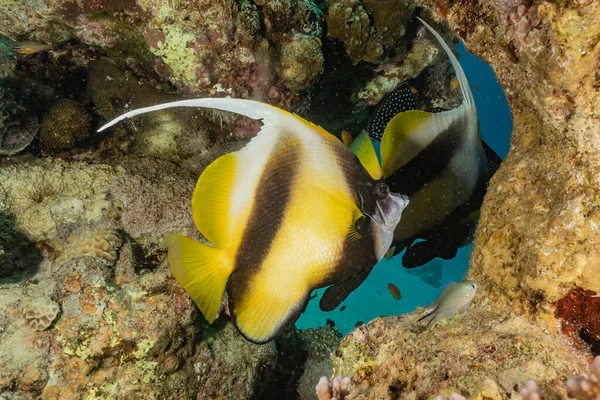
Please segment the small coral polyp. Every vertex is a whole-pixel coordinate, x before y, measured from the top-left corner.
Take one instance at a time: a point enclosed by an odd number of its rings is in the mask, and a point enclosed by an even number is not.
[[[59,305],[53,301],[43,297],[34,299],[27,302],[23,308],[23,316],[27,325],[36,331],[42,331],[50,327],[60,311]]]

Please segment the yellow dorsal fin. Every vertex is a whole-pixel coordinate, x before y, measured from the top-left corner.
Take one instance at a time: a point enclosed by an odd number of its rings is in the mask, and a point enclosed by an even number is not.
[[[380,180],[383,176],[383,172],[373,145],[366,131],[363,130],[354,140],[349,149],[359,158],[360,162],[374,180]]]
[[[392,175],[398,168],[406,163],[421,151],[423,147],[419,138],[413,137],[418,135],[422,132],[421,127],[430,119],[432,114],[421,110],[409,110],[397,114],[388,124],[385,129],[381,142],[381,151],[382,164],[385,177]],[[431,132],[423,132],[426,134]],[[434,135],[440,132],[435,132]]]
[[[198,179],[192,198],[192,217],[198,229],[206,239],[210,241],[216,248],[225,248],[229,243],[229,211],[231,198],[237,172],[237,156],[234,152],[220,157],[206,168]]]
[[[170,266],[173,274],[177,281],[186,291],[196,304],[209,323],[213,322],[218,312],[225,286],[233,268],[224,251],[209,246],[180,235],[168,234],[166,238]]]

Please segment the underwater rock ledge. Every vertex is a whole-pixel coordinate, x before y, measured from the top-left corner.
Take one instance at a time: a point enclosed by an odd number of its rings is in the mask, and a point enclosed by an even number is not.
[[[541,399],[557,399],[566,397],[566,380],[575,373],[586,371],[588,361],[584,354],[574,350],[568,339],[559,333],[551,334],[543,331],[526,318],[507,313],[500,315],[481,305],[465,313],[437,322],[426,328],[416,322],[422,314],[418,311],[401,316],[378,318],[356,329],[346,336],[333,354],[334,375],[351,377],[351,383],[348,399],[369,399],[432,398],[438,395],[448,396],[451,391],[471,399],[499,399],[513,398],[529,379],[535,380],[540,388]]]
[[[598,85],[600,65],[600,1],[560,2],[502,1],[489,2],[451,1],[423,1],[419,3],[431,8],[437,16],[447,18],[451,29],[465,42],[466,47],[491,65],[505,91],[513,116],[513,132],[510,152],[491,181],[481,212],[481,217],[471,261],[470,278],[480,282],[480,292],[491,298],[496,309],[530,314],[549,330],[556,330],[564,322],[554,316],[558,302],[577,289],[600,293],[600,154],[600,89]],[[597,317],[595,321],[582,321],[594,342],[600,340]]]

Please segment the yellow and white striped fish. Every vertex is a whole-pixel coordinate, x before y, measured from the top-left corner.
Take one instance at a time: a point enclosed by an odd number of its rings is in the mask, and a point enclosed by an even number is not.
[[[378,113],[379,119],[370,122],[371,134],[376,140],[387,116],[394,108],[402,109],[386,125],[381,138],[381,158],[386,180],[392,190],[402,189],[411,199],[411,203],[404,212],[401,225],[396,228],[394,242],[396,254],[418,238],[437,238],[435,232],[443,231],[445,227],[459,225],[461,220],[479,208],[489,180],[488,162],[485,149],[478,132],[478,118],[474,100],[465,74],[457,58],[437,32],[422,19],[418,18],[435,37],[443,48],[454,68],[463,98],[462,104],[454,109],[436,112],[429,112],[414,109],[414,101],[408,85],[401,85],[389,100],[397,102],[393,108],[390,102],[383,104]],[[440,233],[441,241],[447,239]]]
[[[325,292],[320,304],[322,309],[330,310],[338,306],[363,281],[390,246],[395,228],[408,201],[407,197],[391,192],[383,180],[383,173],[372,144],[366,133],[354,140],[350,151],[343,143],[320,127],[288,112],[260,102],[238,99],[209,98],[174,102],[132,111],[103,126],[101,130],[125,118],[155,110],[181,106],[210,108],[238,113],[264,122],[260,133],[241,150],[220,157],[207,167],[198,180],[192,199],[192,215],[197,227],[211,245],[206,245],[180,235],[170,234],[167,238],[170,265],[174,276],[190,295],[210,324],[216,318],[224,289],[228,292],[230,313],[237,328],[249,340],[256,343],[267,343],[282,329],[295,322],[304,310],[312,290],[331,285]]]

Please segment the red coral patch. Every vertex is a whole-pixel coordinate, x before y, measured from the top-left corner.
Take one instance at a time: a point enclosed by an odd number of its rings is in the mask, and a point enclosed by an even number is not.
[[[564,297],[555,303],[556,309],[555,316],[561,320],[563,333],[575,339],[581,340],[588,345],[594,355],[600,355],[600,296],[595,292],[578,288],[574,290]]]

